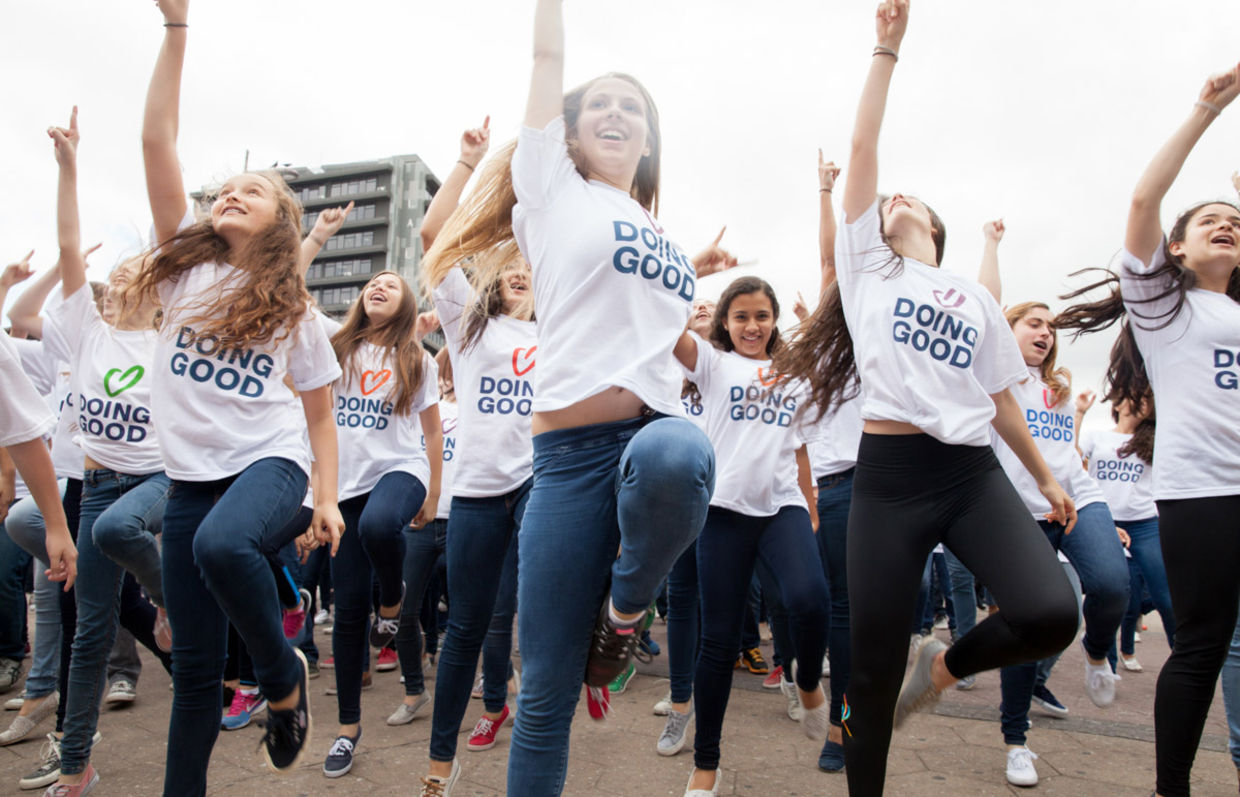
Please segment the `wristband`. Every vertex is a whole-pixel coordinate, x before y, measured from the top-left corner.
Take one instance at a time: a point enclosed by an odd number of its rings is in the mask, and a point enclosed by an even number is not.
[[[897,63],[899,59],[898,53],[894,49],[880,45],[877,45],[873,51],[872,56],[883,55],[891,56]]]
[[[475,167],[466,162],[462,159],[458,159],[457,163],[466,166],[471,172],[475,172]]]
[[[1195,104],[1196,107],[1200,107],[1204,109],[1212,112],[1217,115],[1221,114],[1222,108],[1214,104],[1204,101],[1199,100]]]
[[[833,192],[831,188],[821,187],[820,188],[820,192],[825,192],[829,194]]]
[[[187,28],[189,27],[187,23],[177,23],[165,22],[164,25],[165,28]]]

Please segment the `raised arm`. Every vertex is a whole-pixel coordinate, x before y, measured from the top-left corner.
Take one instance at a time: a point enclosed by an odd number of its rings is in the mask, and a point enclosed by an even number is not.
[[[440,231],[458,206],[465,187],[488,151],[490,142],[489,115],[480,127],[467,130],[462,134],[460,145],[460,156],[434,197],[423,219],[420,234],[424,251],[429,251]],[[431,282],[434,287],[442,280],[443,274]]]
[[[1024,467],[1034,478],[1041,493],[1050,503],[1053,511],[1046,518],[1065,525],[1065,534],[1070,533],[1076,522],[1077,515],[1074,503],[1054,477],[1031,436],[1019,405],[1008,389],[991,396],[997,411],[992,421],[992,426],[1000,437],[1016,455]]]
[[[11,324],[11,335],[17,338],[31,337],[42,340],[43,319],[41,313],[48,296],[61,279],[59,263],[34,279],[29,286],[15,301],[7,314]],[[32,251],[21,263],[27,267]]]
[[[843,206],[846,222],[855,221],[874,201],[877,194],[877,177],[878,173],[877,146],[885,109],[891,77],[898,59],[898,52],[907,26],[909,7],[909,0],[887,0],[879,5],[876,15],[877,44],[874,50],[870,68],[859,104],[852,141],[849,165],[850,172],[846,181]]]
[[[833,205],[833,190],[841,169],[832,161],[824,161],[822,150],[818,149],[819,200],[820,208],[819,239],[821,277],[820,296],[835,280],[834,250],[837,227]]]
[[[1000,219],[988,222],[982,227],[985,239],[983,254],[979,271],[978,282],[990,292],[997,302],[1001,302],[1001,295],[1002,291],[998,257],[998,247],[1005,233],[1004,221]]]
[[[534,30],[534,61],[524,123],[529,127],[541,129],[563,113],[564,32],[563,27],[562,0],[538,0],[535,13]]]
[[[149,203],[151,207],[157,244],[173,237],[188,207],[176,146],[178,133],[181,78],[187,39],[188,0],[156,0],[164,18],[165,34],[147,93],[142,132],[143,155]]]
[[[1163,238],[1160,214],[1161,202],[1174,182],[1189,154],[1201,136],[1218,115],[1240,92],[1240,64],[1233,68],[1208,79],[1188,117],[1157,153],[1146,169],[1135,188],[1130,207],[1125,238],[1125,249],[1148,264]]]
[[[0,308],[6,303],[9,291],[15,285],[29,278],[33,273],[29,261],[35,250],[31,250],[22,260],[8,265],[0,273]],[[20,338],[24,337],[26,333],[13,329],[13,335]]]
[[[354,202],[350,201],[346,207],[329,208],[322,211],[318,214],[314,227],[308,236],[302,242],[299,253],[299,266],[303,279],[312,261],[326,243],[341,227],[354,207]]]
[[[1075,401],[1074,424],[1075,436],[1074,434],[1075,447],[1079,454],[1084,458],[1084,453],[1080,446],[1082,424],[1085,416],[1096,400],[1096,394],[1091,390],[1087,390],[1077,395]]]
[[[80,137],[77,122],[77,106],[73,107],[68,128],[52,127],[47,130],[54,143],[55,155],[59,168],[57,212],[57,225],[62,293],[66,298],[79,290],[86,282],[86,265],[80,246],[80,228],[77,189],[77,166],[76,153]]]

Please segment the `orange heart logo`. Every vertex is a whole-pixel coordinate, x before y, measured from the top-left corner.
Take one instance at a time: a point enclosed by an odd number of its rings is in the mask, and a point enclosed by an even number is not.
[[[758,378],[761,385],[765,387],[770,387],[774,385],[779,381],[780,377],[774,370],[773,368],[770,368],[764,373],[763,369],[759,368],[758,371]]]
[[[514,373],[518,377],[526,374],[534,367],[535,363],[534,355],[538,346],[533,346],[527,349],[521,348],[514,349],[512,362]],[[523,369],[520,365],[525,364]]]
[[[370,395],[380,388],[390,379],[392,372],[387,369],[379,371],[364,371],[361,378],[361,388],[363,395]]]

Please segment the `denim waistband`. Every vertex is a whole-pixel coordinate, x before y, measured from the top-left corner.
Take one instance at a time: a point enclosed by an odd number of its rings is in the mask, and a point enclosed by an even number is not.
[[[852,477],[856,469],[855,466],[840,472],[823,476],[817,480],[817,486],[821,489],[829,489],[843,482]]]
[[[670,416],[654,414],[634,418],[547,431],[533,437],[533,447],[535,455],[557,452],[561,453],[592,448],[630,439],[646,425],[660,418]]]

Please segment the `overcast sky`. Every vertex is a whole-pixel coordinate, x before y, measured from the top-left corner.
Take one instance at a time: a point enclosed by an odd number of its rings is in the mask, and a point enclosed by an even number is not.
[[[916,0],[894,80],[880,151],[880,189],[917,194],[938,210],[948,228],[945,268],[975,275],[985,220],[1003,216],[1009,229],[1000,251],[1006,303],[1035,299],[1056,302],[1076,268],[1108,265],[1118,250],[1131,189],[1150,157],[1189,111],[1206,76],[1240,60],[1240,4],[1233,0],[1101,1]],[[797,289],[812,297],[817,288],[817,147],[844,167],[856,103],[874,42],[873,3],[868,0],[745,2],[738,0],[627,0],[617,4],[566,0],[566,86],[608,70],[628,71],[646,83],[660,108],[664,144],[661,221],[687,251],[697,251],[726,223],[725,244],[777,287],[788,324]],[[248,148],[252,167],[278,162],[310,167],[413,152],[442,177],[457,160],[459,133],[490,113],[495,144],[513,138],[521,121],[530,65],[533,0],[447,1],[195,0],[182,99],[180,154],[190,189],[240,171]],[[101,278],[118,258],[138,249],[149,223],[138,138],[144,94],[163,31],[157,9],[146,0],[7,3],[0,45],[4,67],[0,174],[8,201],[0,222],[7,262],[34,248],[39,268],[55,260],[55,164],[45,126],[66,123],[71,104],[80,105],[83,241],[105,243],[93,259],[92,277]],[[1205,135],[1164,205],[1164,223],[1196,199],[1232,196],[1229,175],[1239,164],[1240,109],[1233,108]],[[1076,389],[1099,386],[1110,337],[1064,346],[1059,360],[1076,372]],[[731,276],[704,279],[699,294],[717,294]],[[1096,409],[1089,426],[1105,422]]]

